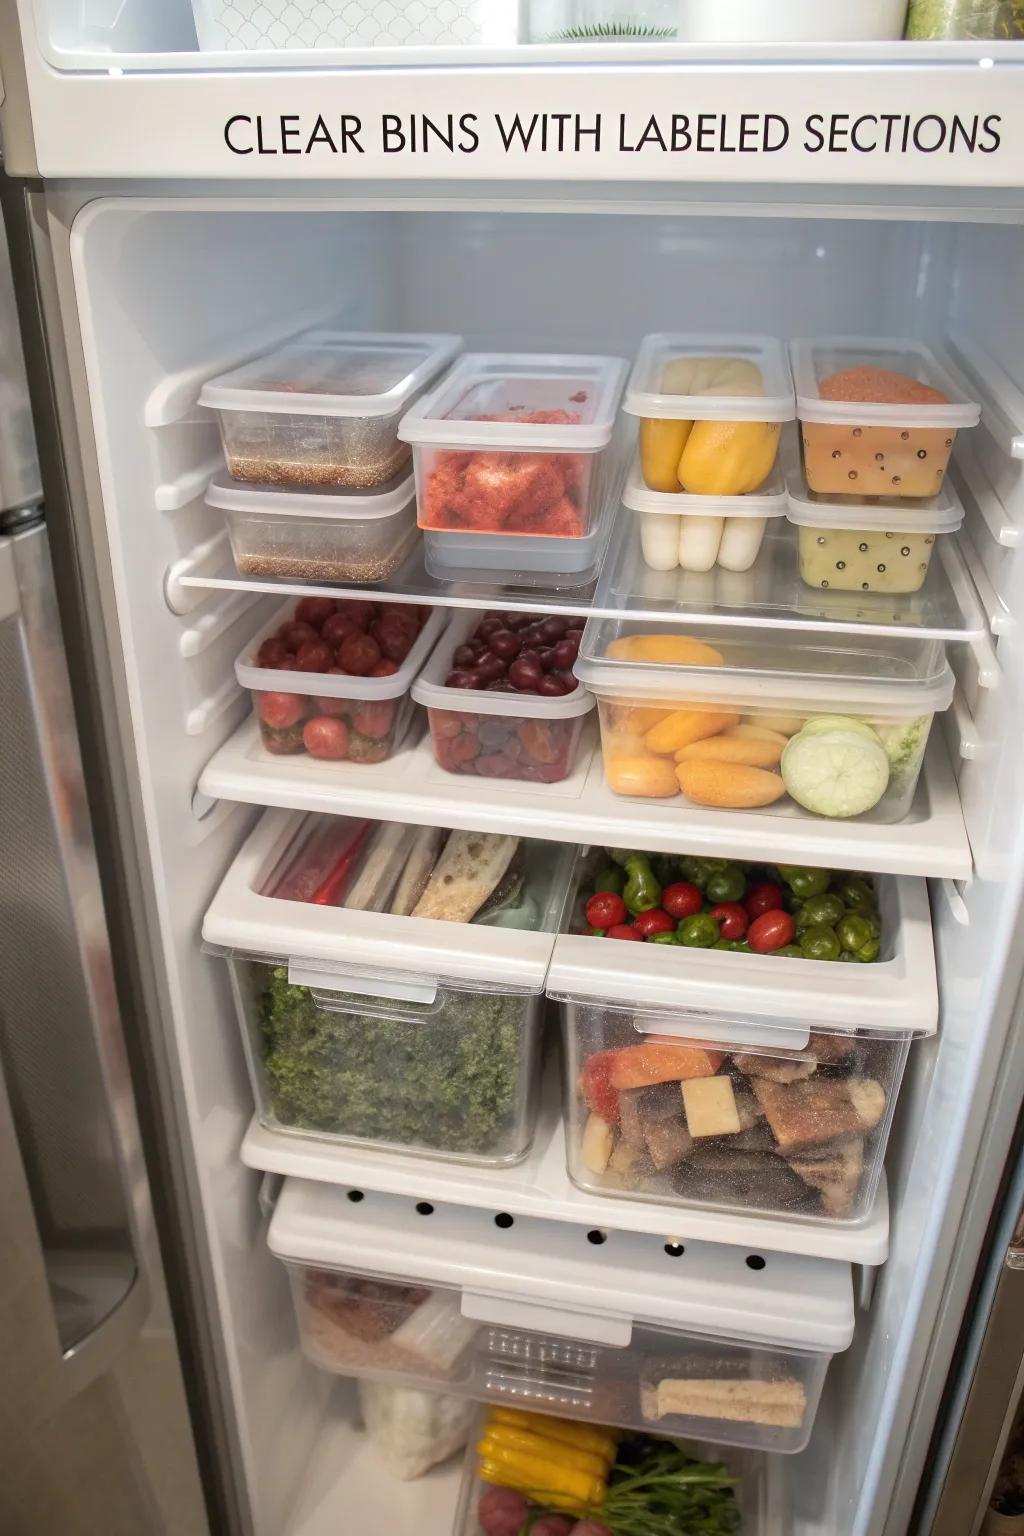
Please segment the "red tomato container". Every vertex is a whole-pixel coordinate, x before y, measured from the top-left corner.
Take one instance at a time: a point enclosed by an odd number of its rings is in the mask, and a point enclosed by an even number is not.
[[[445,685],[457,649],[469,639],[481,621],[479,613],[469,612],[455,615],[429,662],[413,685],[412,698],[427,708],[435,758],[441,767],[453,773],[540,783],[557,783],[570,776],[575,766],[587,717],[594,708],[594,698],[581,683],[569,694],[553,697],[513,691],[469,690]]]
[[[387,760],[401,744],[413,712],[412,683],[439,638],[444,624],[444,611],[357,600],[307,598],[288,601],[246,647],[234,664],[239,685],[250,690],[264,748],[275,755],[307,754],[330,761],[375,764]],[[348,630],[347,638],[356,640],[367,655],[351,657],[356,665],[368,667],[364,675],[267,665],[260,662],[260,651],[277,637],[284,626],[307,623],[306,614],[320,621],[309,624],[339,661],[345,641],[343,616],[366,618],[368,609],[376,610],[363,625]],[[418,630],[411,634],[409,614],[416,616]],[[361,634],[374,642],[373,648],[358,641]],[[316,635],[307,638],[316,645]]]

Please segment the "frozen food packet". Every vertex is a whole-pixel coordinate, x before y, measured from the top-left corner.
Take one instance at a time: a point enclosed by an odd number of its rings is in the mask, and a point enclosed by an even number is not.
[[[365,1428],[388,1470],[397,1478],[407,1482],[421,1476],[465,1447],[473,1428],[478,1408],[472,1400],[416,1389],[390,1386],[370,1381],[361,1381],[358,1386],[359,1400]]]

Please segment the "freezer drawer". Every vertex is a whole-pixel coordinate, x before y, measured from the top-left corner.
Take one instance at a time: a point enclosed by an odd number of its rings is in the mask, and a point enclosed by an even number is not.
[[[816,1259],[754,1255],[710,1244],[666,1244],[659,1238],[582,1228],[287,1179],[270,1227],[269,1247],[287,1265],[303,1351],[322,1370],[431,1387],[574,1418],[781,1452],[799,1452],[808,1442],[830,1358],[852,1340],[854,1321],[849,1266]]]

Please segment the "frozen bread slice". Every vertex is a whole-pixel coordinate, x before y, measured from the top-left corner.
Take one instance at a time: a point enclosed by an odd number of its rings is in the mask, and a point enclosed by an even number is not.
[[[780,1150],[785,1154],[793,1154],[843,1138],[871,1133],[880,1122],[885,1112],[887,1100],[884,1088],[875,1079],[863,1078],[829,1079],[814,1077],[802,1082],[781,1084],[758,1078],[750,1079],[755,1097],[763,1110]]]
[[[451,834],[424,890],[411,915],[415,917],[455,922],[470,922],[504,877],[519,845],[519,838],[502,835],[459,831]]]

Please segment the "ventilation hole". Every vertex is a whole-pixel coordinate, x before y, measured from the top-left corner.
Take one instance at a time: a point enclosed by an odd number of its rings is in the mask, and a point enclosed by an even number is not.
[[[846,570],[846,561],[839,560],[836,567],[840,571]]]
[[[664,1246],[664,1252],[669,1256],[675,1258],[682,1256],[685,1251],[684,1245],[677,1243],[666,1243]]]
[[[851,481],[855,481],[858,477],[857,471],[851,471],[848,473],[848,477]]]
[[[819,546],[823,546],[826,542],[825,536],[819,535],[816,541]]]
[[[605,1243],[607,1239],[606,1233],[597,1229],[593,1229],[588,1232],[587,1237],[589,1243],[596,1245],[600,1245]]]
[[[949,438],[945,440],[945,445],[947,448],[951,448],[953,444],[953,438]]]
[[[909,546],[902,546],[900,552],[903,557],[909,557],[911,553],[911,550]]]
[[[852,435],[855,439],[859,439],[863,434],[863,430],[858,427],[853,429]]]
[[[887,532],[883,535],[886,539],[891,540],[895,538],[895,534],[892,532]]]
[[[430,1203],[425,1201],[421,1201],[416,1204],[416,1212],[422,1216],[428,1216],[434,1213],[434,1206]]]
[[[869,582],[865,581],[866,582],[862,582],[862,590],[870,590],[870,586]]]
[[[828,588],[830,584],[828,580],[823,580],[821,583],[822,588]]]
[[[917,451],[917,458],[920,460],[927,460],[927,451],[923,449]]]
[[[361,1202],[365,1198],[363,1190],[353,1189],[347,1192],[347,1197],[350,1202],[355,1203]]]
[[[755,1271],[763,1270],[766,1266],[766,1260],[760,1255],[755,1254],[747,1256],[745,1261],[748,1268]]]
[[[895,475],[892,479],[892,484],[895,486],[901,484],[901,476]]]
[[[902,441],[907,441],[910,439],[910,435],[909,431],[903,431],[900,435]]]
[[[831,456],[832,456],[833,460],[837,460],[841,458],[842,455],[840,450],[834,450]]]
[[[879,463],[884,463],[885,455],[880,452],[875,454],[875,461]]]
[[[886,572],[886,567],[883,562],[876,567],[878,573],[882,574]]]
[[[861,542],[858,547],[861,552],[867,552],[868,548],[868,544],[865,542]]]
[[[502,1229],[507,1229],[513,1226],[514,1222],[513,1216],[507,1213],[498,1213],[494,1218],[494,1222],[496,1226]]]

